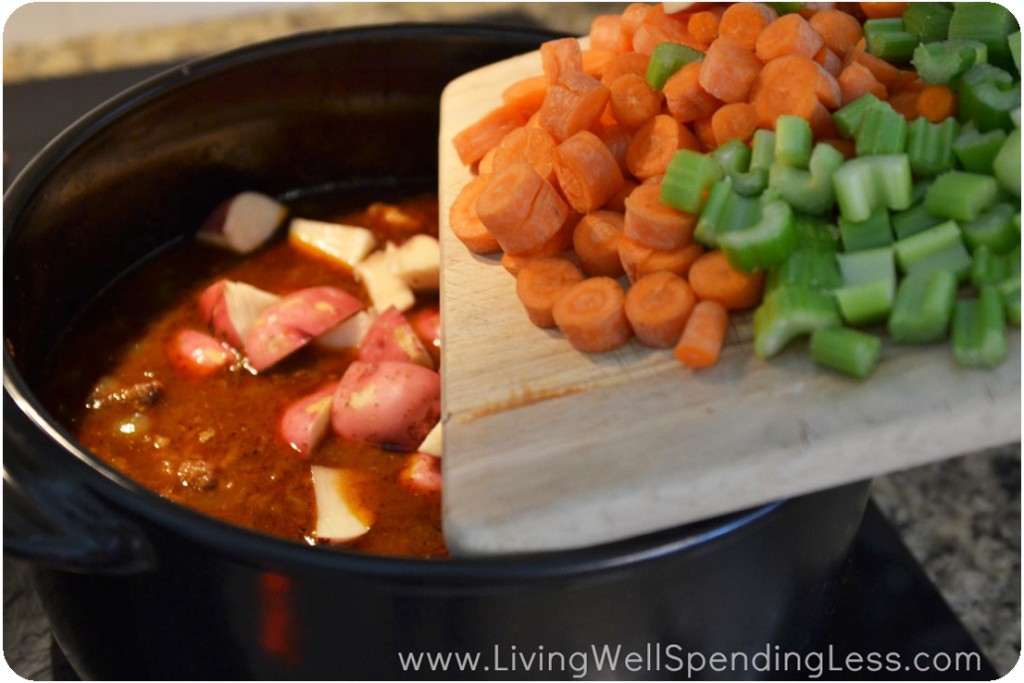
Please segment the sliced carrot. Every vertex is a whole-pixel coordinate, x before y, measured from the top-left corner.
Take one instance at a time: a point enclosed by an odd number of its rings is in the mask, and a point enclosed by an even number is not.
[[[554,169],[563,195],[573,209],[583,214],[597,210],[621,188],[624,178],[617,161],[602,141],[594,134],[588,131],[580,131],[557,146],[553,154]]]
[[[570,212],[562,226],[554,235],[539,246],[526,252],[518,254],[503,253],[499,262],[513,277],[517,275],[523,264],[532,259],[537,258],[559,256],[571,256],[567,253],[572,247],[572,237],[575,226],[579,218],[579,214]]]
[[[755,45],[755,54],[763,63],[779,57],[791,54],[799,54],[812,59],[824,44],[824,40],[816,30],[812,28],[808,21],[795,12],[783,16],[767,25],[757,39]]]
[[[625,74],[615,79],[610,86],[610,107],[616,121],[631,130],[639,127],[660,112],[662,104],[662,96],[660,92],[654,90],[648,83],[645,77],[635,74]]]
[[[515,160],[526,160],[540,176],[550,183],[556,182],[554,167],[554,153],[557,143],[551,135],[541,128],[524,126],[508,133],[494,149],[492,168],[497,170]]]
[[[619,242],[619,256],[625,272],[630,282],[634,282],[649,274],[659,272],[670,272],[685,278],[691,266],[704,252],[703,246],[694,241],[680,249],[670,250],[659,250],[648,247],[623,235]]]
[[[582,52],[582,68],[583,72],[600,80],[607,66],[618,53],[611,50],[591,48]]]
[[[658,272],[646,275],[633,283],[626,294],[624,306],[625,313],[637,339],[646,346],[654,348],[672,348],[679,342],[684,326],[698,301],[692,289],[683,278],[669,272]]]
[[[840,58],[844,57],[856,44],[863,36],[863,30],[860,22],[852,15],[839,9],[823,9],[814,13],[809,20],[810,25],[822,38],[826,46]]]
[[[809,121],[814,140],[832,139],[839,138],[840,136],[831,113],[820,101],[812,113]]]
[[[642,23],[647,14],[652,8],[651,4],[637,2],[627,5],[623,10],[621,14],[621,22],[620,27],[624,36],[630,41],[630,49],[632,49],[632,40],[636,31]]]
[[[493,173],[494,165],[494,159],[497,151],[497,147],[493,147],[489,150],[488,150],[476,165],[476,173],[479,175],[488,175]],[[515,129],[513,132],[521,129]]]
[[[541,44],[539,51],[541,59],[543,72],[549,86],[556,83],[569,73],[583,71],[582,49],[578,39],[574,37],[566,37],[547,41]]]
[[[757,115],[752,105],[745,102],[738,102],[724,105],[717,110],[711,117],[711,124],[717,146],[729,140],[736,139],[747,143],[757,129]]]
[[[909,4],[909,2],[859,2],[860,9],[868,19],[889,18],[896,18],[901,17]]]
[[[703,46],[687,30],[688,16],[679,14],[669,15],[665,13],[663,4],[657,4],[647,11],[632,37],[633,51],[650,54],[656,46],[664,42],[678,43],[699,49]]]
[[[516,293],[526,312],[528,317],[533,324],[542,328],[551,328],[556,326],[552,311],[555,301],[571,287],[584,279],[583,274],[575,264],[565,258],[555,257],[536,257],[527,259],[516,273]]]
[[[503,167],[490,176],[490,180],[477,199],[476,208],[481,221],[496,238],[504,251],[514,254],[528,253],[540,246],[558,232],[568,215],[568,207],[553,187],[548,183],[524,160],[516,160]]]
[[[921,92],[917,90],[902,90],[890,94],[887,101],[894,110],[902,115],[909,121],[911,121],[918,117],[918,100]]]
[[[591,21],[589,33],[591,48],[607,50],[617,53],[624,53],[631,49],[631,40],[623,31],[623,20],[621,15],[611,14],[602,14],[594,17]]]
[[[642,180],[657,175],[663,174],[672,158],[679,149],[699,150],[701,144],[688,128],[669,115],[660,114],[652,118],[635,132],[627,149],[626,164],[629,171],[637,178]]]
[[[449,224],[453,233],[471,252],[479,254],[488,254],[500,251],[500,246],[496,238],[490,233],[477,214],[476,207],[477,199],[489,180],[488,176],[477,176],[464,186],[453,202],[449,212]]]
[[[623,233],[624,217],[622,213],[608,210],[600,210],[583,216],[575,226],[573,234],[573,247],[579,259],[583,272],[589,276],[606,276],[615,278],[625,274],[619,254],[618,245]]]
[[[641,184],[625,200],[626,206],[623,235],[653,249],[672,250],[683,248],[692,242],[693,234],[698,216],[665,205],[660,201],[661,184]]]
[[[646,73],[650,59],[650,55],[636,52],[625,52],[615,56],[606,64],[601,79],[606,86],[610,86],[618,77],[627,74],[633,74],[644,77]]]
[[[837,79],[840,87],[843,103],[851,103],[865,94],[872,94],[881,99],[885,100],[888,96],[886,87],[877,80],[872,72],[865,66],[859,62],[853,62],[844,68]]]
[[[632,336],[632,331],[624,311],[625,294],[616,280],[608,277],[592,277],[575,284],[559,297],[553,307],[553,316],[557,326],[572,346],[581,352],[596,353],[610,351],[624,345]]]
[[[709,45],[718,37],[721,18],[725,10],[721,5],[693,13],[690,17],[687,26],[688,30],[695,40],[706,46]]]
[[[718,302],[704,299],[696,304],[684,327],[680,338],[673,351],[674,355],[681,364],[693,369],[707,368],[718,362],[728,328],[728,310]]]
[[[726,103],[731,102],[746,101],[752,87],[757,79],[763,65],[751,50],[730,36],[722,35],[708,48],[699,73],[699,82],[706,92]]]
[[[729,310],[743,309],[755,306],[760,302],[764,278],[764,272],[745,273],[735,270],[729,263],[724,253],[716,250],[707,252],[695,260],[688,273],[688,280],[698,299],[716,301]]]
[[[606,127],[600,132],[599,137],[612,154],[624,174],[628,172],[626,161],[626,156],[628,148],[633,136],[631,131],[620,125],[615,125]]]
[[[950,116],[955,115],[957,108],[957,102],[955,94],[948,86],[940,84],[930,84],[922,89],[917,99],[917,112],[931,123],[938,123]]]
[[[517,106],[502,105],[487,114],[455,135],[453,139],[453,144],[460,159],[464,165],[471,165],[481,159],[487,151],[496,146],[507,133],[525,123],[527,118]]]
[[[854,48],[848,55],[854,55],[856,60],[868,68],[875,76],[877,80],[888,87],[892,86],[900,80],[901,76],[901,71],[897,67],[882,59],[869,53],[858,43],[858,48]]]
[[[639,184],[637,181],[627,176],[624,180],[623,184],[619,191],[612,196],[601,209],[623,213],[625,210],[625,199]]]
[[[843,68],[843,60],[824,44],[821,49],[813,56],[814,60],[818,63],[830,74],[835,77],[839,76]]]
[[[719,27],[719,38],[726,35],[752,52],[755,47],[757,38],[767,25],[778,18],[777,12],[769,6],[763,3],[748,3],[744,2],[730,5],[722,15]]]
[[[776,118],[786,114],[800,116],[808,120],[812,119],[819,102],[833,109],[841,105],[842,97],[838,82],[816,62],[809,58],[799,55],[788,55],[771,61],[766,64],[753,88],[751,103],[757,112],[759,126],[774,129]]]
[[[705,152],[710,152],[717,148],[718,144],[713,128],[710,116],[704,118],[695,120],[690,124],[701,145],[701,150]]]
[[[581,72],[571,72],[564,75],[558,82],[551,86],[539,112],[538,124],[550,133],[558,141],[562,141],[579,131],[589,129],[601,116],[608,101],[609,91],[599,80]]]
[[[688,123],[698,119],[709,117],[722,103],[716,98],[707,92],[700,84],[701,62],[693,62],[684,66],[669,77],[662,89],[667,111],[674,118],[681,123]]]
[[[524,78],[509,85],[502,93],[503,102],[507,105],[519,109],[525,117],[531,116],[539,110],[547,93],[548,85],[546,78],[542,75]]]
[[[855,141],[850,139],[835,137],[823,138],[820,141],[828,144],[843,154],[844,157],[848,160],[853,158],[856,156],[855,145]]]

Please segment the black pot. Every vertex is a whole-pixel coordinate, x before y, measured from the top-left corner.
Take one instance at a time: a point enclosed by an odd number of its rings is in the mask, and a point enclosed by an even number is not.
[[[90,113],[49,145],[14,182],[4,199],[4,341],[4,552],[33,561],[35,582],[58,642],[79,674],[87,678],[202,679],[682,677],[757,677],[757,669],[687,672],[685,664],[715,653],[801,652],[816,646],[866,502],[867,484],[861,483],[607,546],[505,559],[434,561],[383,558],[315,548],[250,532],[200,515],[146,491],[88,454],[41,406],[32,391],[54,341],[76,311],[126,269],[187,232],[218,199],[245,188],[276,194],[333,183],[419,187],[437,174],[438,95],[449,80],[477,66],[533,49],[550,34],[485,27],[413,25],[313,33],[259,45],[195,62],[146,82]],[[480,653],[479,668],[405,671],[401,653]],[[619,655],[617,667],[594,657],[604,648]]]

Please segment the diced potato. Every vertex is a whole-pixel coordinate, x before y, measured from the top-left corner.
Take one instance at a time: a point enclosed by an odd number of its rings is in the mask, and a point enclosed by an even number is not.
[[[374,521],[375,515],[362,501],[360,493],[360,476],[357,471],[314,465],[311,468],[317,515],[315,534],[319,540],[337,543],[349,542],[365,534],[371,527]]]
[[[440,247],[437,239],[429,235],[419,234],[410,238],[400,246],[388,241],[386,248],[386,253],[392,272],[415,291],[437,290],[439,286],[440,256]]]
[[[363,310],[358,312],[343,322],[320,335],[314,340],[315,344],[324,348],[339,350],[358,347],[360,343],[374,323],[375,317],[371,312]]]
[[[378,251],[371,254],[354,268],[354,273],[356,277],[365,287],[376,311],[381,312],[393,306],[401,313],[415,305],[415,295],[411,288],[401,279],[392,272],[389,261],[384,251]]]
[[[214,209],[201,226],[196,236],[200,241],[239,253],[248,253],[262,245],[271,237],[288,212],[285,206],[268,196],[255,192],[242,192],[224,201]]]
[[[418,452],[441,458],[443,454],[443,423],[439,421],[427,435],[418,448]]]
[[[376,240],[372,232],[366,228],[301,218],[293,218],[289,225],[289,239],[293,244],[326,258],[353,268],[370,254],[376,246]]]
[[[259,314],[272,304],[278,301],[281,297],[242,282],[226,281],[224,292],[224,300],[229,318],[236,332],[241,339],[245,338]]]

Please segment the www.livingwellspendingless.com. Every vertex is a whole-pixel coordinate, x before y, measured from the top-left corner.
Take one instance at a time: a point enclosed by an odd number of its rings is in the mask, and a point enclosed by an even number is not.
[[[896,678],[900,672],[921,674],[954,672],[966,674],[981,671],[982,662],[978,652],[920,653],[908,659],[899,653],[866,652],[862,653],[837,652],[830,646],[824,650],[804,653],[789,652],[769,644],[762,650],[751,653],[688,652],[676,644],[649,643],[644,649],[633,650],[613,645],[593,645],[589,648],[567,652],[545,649],[542,645],[532,649],[521,649],[516,646],[494,646],[492,652],[398,652],[400,668],[409,673],[464,673],[514,675],[548,674],[552,677],[570,676],[577,679],[618,673],[662,675],[669,674],[688,679],[723,673],[748,674],[789,674],[794,677],[816,679],[828,673],[891,673]]]

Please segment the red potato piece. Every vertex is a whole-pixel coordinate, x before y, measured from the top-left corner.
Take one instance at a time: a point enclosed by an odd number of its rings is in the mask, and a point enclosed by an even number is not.
[[[358,347],[375,320],[375,315],[368,311],[364,310],[358,312],[345,320],[343,322],[318,336],[314,339],[314,343],[321,348],[336,350],[341,350]]]
[[[359,360],[368,363],[375,363],[383,361],[400,361],[409,362],[429,368],[433,368],[433,359],[408,321],[396,308],[390,307],[378,316],[359,345]]]
[[[327,432],[330,423],[331,407],[334,394],[337,390],[338,382],[333,382],[320,389],[296,401],[286,408],[282,415],[279,427],[279,431],[284,440],[299,455],[305,459],[309,459]]]
[[[365,490],[370,484],[367,480],[365,473],[355,470],[313,465],[311,471],[316,507],[316,522],[315,533],[318,541],[329,543],[344,543],[352,541],[364,535],[372,526],[376,520],[376,510],[370,507]]]
[[[175,333],[165,346],[165,353],[172,366],[178,371],[189,376],[200,378],[215,374],[232,363],[236,358],[232,351],[221,342],[208,334],[190,329],[184,329]]]
[[[273,234],[282,222],[287,212],[286,207],[269,196],[255,192],[242,192],[225,200],[215,207],[202,224],[196,236],[200,241],[239,253],[248,253],[263,245]]]
[[[353,296],[337,288],[323,286],[303,289],[290,294],[264,309],[254,322],[245,339],[245,350],[252,368],[259,373],[305,345],[315,337],[328,331],[361,309],[362,303]]]
[[[412,492],[423,495],[440,493],[442,485],[441,458],[422,453],[414,453],[407,458],[403,467],[398,476],[401,485]]]
[[[355,361],[347,369],[334,396],[332,411],[332,425],[335,432],[346,439],[409,451],[415,450],[440,418],[440,375],[435,371],[407,362],[385,361],[378,363]]]
[[[417,336],[434,358],[435,364],[439,361],[441,346],[441,321],[439,308],[435,305],[429,305],[419,309],[410,316],[409,322]]]
[[[225,280],[220,280],[206,289],[200,297],[200,309],[204,319],[214,332],[215,336],[226,341],[238,350],[244,347],[244,339],[261,312],[274,303],[280,300],[278,296],[244,283]]]

